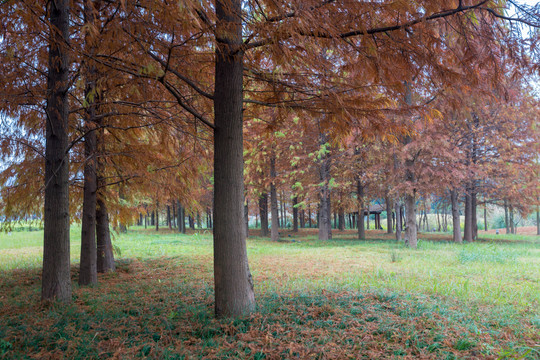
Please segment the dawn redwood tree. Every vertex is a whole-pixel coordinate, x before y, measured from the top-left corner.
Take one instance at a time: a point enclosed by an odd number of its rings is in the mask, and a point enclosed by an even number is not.
[[[69,204],[69,164],[68,147],[69,143],[68,122],[68,97],[70,60],[69,55],[69,24],[70,4],[69,0],[48,1],[47,8],[49,23],[49,61],[47,83],[45,168],[44,223],[44,244],[42,289],[41,296],[42,300],[51,300],[55,299],[66,302],[71,301],[70,252],[70,242],[69,231],[70,227]]]
[[[216,50],[215,73],[214,108],[214,176],[215,180],[214,197],[214,270],[215,292],[215,311],[217,316],[238,316],[252,312],[255,308],[255,299],[252,279],[248,264],[245,228],[243,221],[244,184],[243,177],[243,117],[242,113],[243,93],[242,89],[243,83],[242,16],[242,2],[238,0],[221,1],[215,0],[216,19]]]

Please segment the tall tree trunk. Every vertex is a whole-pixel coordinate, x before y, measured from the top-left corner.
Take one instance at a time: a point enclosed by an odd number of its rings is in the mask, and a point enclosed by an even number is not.
[[[286,223],[285,204],[283,192],[280,192],[280,210],[281,214],[280,219],[281,228],[286,228]]]
[[[364,215],[365,211],[364,204],[364,187],[361,183],[360,180],[357,180],[357,189],[358,211],[358,239],[362,240],[365,239],[365,232]]]
[[[151,219],[150,224],[151,226],[155,226],[155,210],[153,210],[151,214]]]
[[[243,82],[242,19],[242,0],[220,1],[216,0],[216,42],[214,109],[214,180],[214,272],[215,294],[215,312],[217,317],[228,316],[237,317],[255,311],[255,299],[252,279],[248,264],[245,228],[243,224],[243,207],[244,193],[243,170],[243,94],[242,90]]]
[[[371,215],[369,207],[369,201],[368,204],[366,206],[367,215],[366,220],[366,227],[368,231],[370,228],[370,215]]]
[[[70,63],[68,54],[70,5],[68,0],[48,1],[49,31],[49,45],[47,86],[45,164],[44,225],[44,243],[41,300],[48,300],[56,299],[65,302],[71,301],[70,252],[70,244],[69,231],[70,227],[69,204],[69,162],[68,145],[69,141],[68,126],[68,95],[69,83],[68,79]]]
[[[293,200],[293,232],[298,232],[298,206],[297,208],[298,202],[298,197],[296,196],[294,196],[292,200]]]
[[[300,228],[305,228],[305,211],[303,208],[300,212]]]
[[[115,272],[115,264],[113,250],[110,233],[108,213],[104,200],[102,199],[102,195],[98,194],[96,209],[96,223],[97,245],[97,269],[98,273]]]
[[[308,204],[308,227],[311,228],[312,228],[312,216],[310,204]]]
[[[189,226],[191,230],[195,230],[195,220],[193,215],[192,214],[188,216],[188,220]],[[243,221],[243,207],[242,209],[242,223]]]
[[[466,188],[465,199],[465,213],[464,236],[464,241],[468,242],[472,242],[473,240],[473,232],[472,227],[473,215],[472,202],[472,198],[469,187]]]
[[[84,140],[84,153],[85,157],[83,175],[84,179],[83,192],[83,204],[82,213],[81,236],[80,270],[78,281],[79,285],[89,285],[97,283],[97,274],[96,225],[97,162],[96,154],[97,150],[96,118],[97,112],[97,97],[96,80],[97,75],[95,65],[89,60],[84,68],[86,81],[85,96],[85,110],[84,129],[85,133]],[[86,23],[91,25],[95,24],[95,11],[92,0],[86,0],[84,3],[84,19]],[[95,54],[95,42],[88,32],[85,36],[85,46],[88,53]]]
[[[441,224],[439,210],[439,206],[437,206],[436,209],[437,226],[437,231],[440,232],[441,232]]]
[[[174,200],[171,201],[172,205],[172,214],[171,219],[172,223],[172,227],[176,229],[177,225],[176,224],[177,215],[176,214],[176,201]]]
[[[275,184],[276,178],[276,174],[275,163],[276,159],[274,154],[272,154],[270,162],[270,171],[271,181],[270,188],[271,186],[270,192],[271,214],[271,241],[279,241],[279,212],[277,198],[277,192]]]
[[[262,194],[261,195],[259,199],[259,208],[261,223],[261,234],[264,238],[265,237],[269,235],[268,228],[268,195],[266,192]]]
[[[462,243],[461,229],[460,224],[460,220],[459,203],[458,194],[456,190],[451,190],[450,193],[452,211],[453,233],[453,241],[458,243]]]

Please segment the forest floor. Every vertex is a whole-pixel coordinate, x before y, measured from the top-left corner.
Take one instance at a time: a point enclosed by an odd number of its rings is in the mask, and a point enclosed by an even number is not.
[[[39,304],[42,231],[0,234],[0,359],[32,358],[37,359],[143,358],[164,359],[348,359],[540,359],[540,236],[494,235],[472,244],[452,244],[446,234],[420,234],[419,250],[410,250],[392,240],[394,236],[371,230],[366,241],[355,240],[355,231],[334,232],[334,240],[323,242],[316,240],[316,229],[305,230],[300,234],[282,231],[282,242],[274,243],[252,231],[248,250],[258,306],[256,313],[241,319],[213,319],[212,235],[203,229],[183,236],[166,230],[159,233],[139,228],[115,237],[118,269],[115,273],[100,275],[98,286],[81,288],[76,285],[80,244],[76,241],[80,228],[74,228],[72,234],[73,304]]]

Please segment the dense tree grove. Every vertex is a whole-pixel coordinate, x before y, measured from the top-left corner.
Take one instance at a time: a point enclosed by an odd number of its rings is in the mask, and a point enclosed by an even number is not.
[[[215,0],[169,2],[152,0],[128,1],[81,0],[45,2],[26,0],[0,3],[0,156],[0,212],[5,228],[13,221],[32,217],[41,219],[45,226],[42,299],[70,301],[69,255],[69,222],[82,221],[80,285],[95,284],[98,272],[115,271],[109,225],[121,231],[133,224],[158,227],[164,215],[169,228],[185,232],[186,226],[214,228],[215,315],[236,316],[253,311],[256,305],[246,248],[249,223],[262,226],[262,234],[278,241],[280,228],[319,227],[319,239],[330,239],[333,232],[356,227],[361,240],[367,227],[382,228],[380,217],[365,214],[387,212],[386,229],[415,249],[419,227],[453,231],[455,242],[476,240],[478,227],[477,213],[488,204],[503,206],[507,213],[507,231],[515,231],[513,217],[539,211],[539,155],[540,147],[539,104],[533,80],[539,73],[540,8],[499,0],[358,2],[326,0],[264,1]],[[429,224],[427,214],[437,212],[438,224]],[[463,236],[459,221],[460,211],[465,217]],[[446,213],[455,220],[449,227]]]

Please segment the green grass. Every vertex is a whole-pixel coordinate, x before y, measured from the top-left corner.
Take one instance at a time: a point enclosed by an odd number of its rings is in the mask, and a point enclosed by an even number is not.
[[[213,315],[212,236],[207,230],[187,235],[139,229],[123,234],[116,234],[113,243],[117,250],[118,272],[101,276],[99,285],[89,288],[74,287],[74,302],[68,306],[57,305],[39,306],[42,231],[2,233],[0,237],[0,358],[51,358],[64,356],[70,358],[106,358],[116,356],[123,358],[246,358],[250,359],[299,358],[315,358],[324,352],[328,358],[449,358],[538,358],[540,335],[540,239],[536,237],[498,235],[499,242],[487,241],[459,245],[430,234],[422,234],[418,250],[411,250],[379,233],[372,232],[368,241],[353,240],[354,234],[349,232],[330,241],[320,242],[312,235],[284,236],[285,242],[274,243],[265,238],[253,237],[248,240],[248,251],[258,304],[258,311],[248,318],[233,320],[214,320]],[[73,226],[71,234],[74,284],[76,283],[80,228]]]

